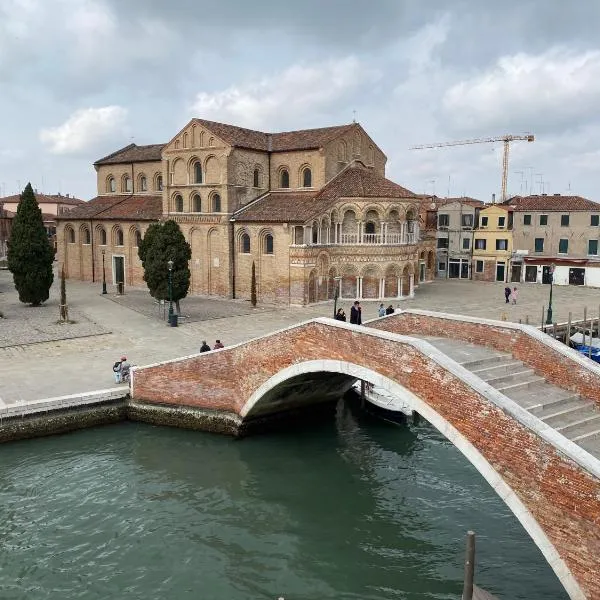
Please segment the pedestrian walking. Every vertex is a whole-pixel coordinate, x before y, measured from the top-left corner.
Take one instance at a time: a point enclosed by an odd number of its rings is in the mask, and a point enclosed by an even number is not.
[[[213,350],[224,348],[224,346],[219,339],[217,339],[214,346]]]
[[[383,303],[381,303],[379,307],[378,314],[379,317],[382,317],[386,315],[386,310]]]
[[[201,353],[210,351],[211,349],[210,347],[205,340],[203,340],[199,352]]]
[[[113,364],[113,372],[115,380],[115,383],[122,383],[123,366],[127,360],[126,356],[122,356],[120,359]]]
[[[511,288],[508,286],[506,286],[504,290],[505,300],[506,303],[509,303],[510,301],[511,292]]]
[[[346,322],[346,315],[343,309],[341,308],[339,308],[335,316],[335,319],[341,321]]]
[[[518,294],[519,293],[517,287],[515,286],[512,291],[511,294],[512,304],[515,305],[517,304]]]
[[[351,308],[350,321],[351,324],[362,325],[362,309],[358,300],[356,300]]]

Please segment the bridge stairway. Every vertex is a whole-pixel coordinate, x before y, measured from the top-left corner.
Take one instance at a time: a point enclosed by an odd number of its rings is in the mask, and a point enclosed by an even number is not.
[[[522,362],[514,359],[511,354],[498,352],[484,347],[472,345],[444,338],[425,338],[429,342],[454,360],[559,432],[600,460],[600,411],[595,402],[551,384]]]

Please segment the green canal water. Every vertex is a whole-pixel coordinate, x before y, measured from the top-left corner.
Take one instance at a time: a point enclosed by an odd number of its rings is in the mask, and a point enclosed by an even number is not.
[[[266,599],[307,600],[454,599],[460,598],[465,531],[473,528],[477,534],[477,582],[502,599],[553,600],[567,597],[543,557],[511,513],[458,451],[427,423],[411,429],[365,420],[341,405],[335,418],[320,425],[236,441],[215,435],[128,423],[0,446],[0,599],[239,600]]]

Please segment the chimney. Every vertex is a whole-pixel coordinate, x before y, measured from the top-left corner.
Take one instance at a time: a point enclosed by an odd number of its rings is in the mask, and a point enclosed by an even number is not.
[[[559,196],[562,194],[558,193],[555,193],[554,196]]]
[[[69,198],[70,196],[70,195],[68,192],[66,195],[66,198]]]
[[[495,204],[496,200],[496,194],[494,193],[492,193],[492,203]]]

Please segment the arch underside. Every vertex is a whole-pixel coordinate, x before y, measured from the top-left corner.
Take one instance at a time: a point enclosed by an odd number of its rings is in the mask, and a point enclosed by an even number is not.
[[[517,518],[544,556],[569,594],[571,598],[584,598],[581,588],[543,529],[520,498],[475,446],[449,422],[426,402],[395,381],[370,369],[349,362],[330,360],[317,360],[294,364],[277,373],[255,391],[239,412],[243,422],[301,408],[309,409],[323,403],[332,402],[342,397],[357,380],[366,381],[383,389],[402,400],[403,405],[420,414],[454,445],[477,470],[496,492]]]

